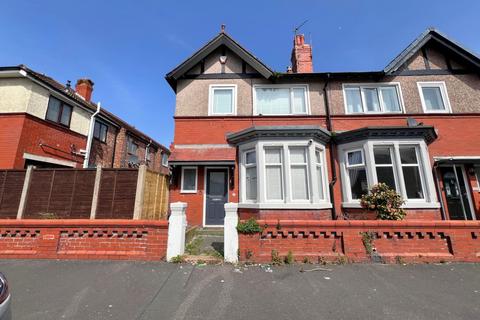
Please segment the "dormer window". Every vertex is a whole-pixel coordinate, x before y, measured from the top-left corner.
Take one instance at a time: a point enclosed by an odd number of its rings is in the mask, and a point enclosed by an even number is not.
[[[269,85],[256,85],[253,90],[254,98],[254,115],[304,115],[309,114],[308,85],[277,85],[273,86]]]
[[[46,116],[47,121],[48,120],[62,125],[68,127],[70,126],[71,117],[73,108],[69,105],[50,95]]]
[[[225,85],[210,85],[209,102],[209,115],[236,115],[236,85]]]

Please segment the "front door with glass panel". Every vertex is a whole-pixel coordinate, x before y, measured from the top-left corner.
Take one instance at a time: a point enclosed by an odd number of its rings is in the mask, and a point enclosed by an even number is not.
[[[468,194],[469,190],[465,180],[463,166],[459,165],[454,165],[456,166],[440,167],[441,176],[443,180],[443,192],[446,200],[446,204],[449,216],[451,220],[473,220],[472,212]]]
[[[207,169],[206,177],[205,222],[206,225],[215,226],[223,225],[225,214],[224,206],[228,199],[228,173],[227,169]]]

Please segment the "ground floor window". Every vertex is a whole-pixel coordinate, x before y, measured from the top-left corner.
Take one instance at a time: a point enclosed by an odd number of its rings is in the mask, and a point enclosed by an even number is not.
[[[342,171],[344,205],[359,205],[359,200],[375,183],[385,183],[400,194],[406,201],[406,207],[429,207],[438,205],[429,160],[427,146],[423,140],[402,141],[404,140],[388,141],[365,140],[340,146],[340,160]]]
[[[326,193],[328,180],[326,176],[325,159],[325,149],[323,145],[311,140],[292,140],[286,141],[270,140],[262,140],[240,146],[240,203],[267,208],[283,208],[291,206],[297,208],[326,207],[330,205],[328,197]]]
[[[184,193],[196,193],[197,191],[197,167],[182,167],[181,182],[181,192]]]

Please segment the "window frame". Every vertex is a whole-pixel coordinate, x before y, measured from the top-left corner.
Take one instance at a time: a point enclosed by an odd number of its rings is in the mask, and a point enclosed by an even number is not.
[[[256,84],[252,86],[253,110],[253,115],[256,116],[300,116],[311,115],[310,105],[309,86],[308,84],[278,84],[274,85],[260,84]],[[290,89],[290,113],[263,114],[259,114],[257,106],[257,97],[256,90],[257,88],[276,89],[283,89],[287,88]],[[305,109],[306,109],[304,113],[297,113],[293,112],[293,89],[299,89],[297,88],[305,89]]]
[[[96,120],[95,121],[93,133],[93,137],[99,141],[103,143],[106,143],[108,134],[108,125],[100,121]],[[101,137],[101,132],[102,126],[105,127],[106,127],[105,136],[105,140],[102,140]],[[95,136],[95,126],[98,124],[100,126],[99,130],[100,136],[98,137]]]
[[[180,193],[190,194],[197,193],[198,191],[198,167],[196,166],[182,166],[181,173],[181,180]],[[195,171],[195,188],[192,190],[185,190],[184,187],[184,179],[185,175],[184,173],[185,169],[194,169]]]
[[[365,169],[367,179],[367,183],[369,186],[371,185],[367,167],[366,158],[366,153],[364,149],[365,148],[352,148],[354,149],[347,150],[345,151],[344,156],[344,163],[346,172],[345,179],[342,180],[345,181],[344,195],[346,193],[349,200],[355,202],[360,201],[360,199],[352,199],[352,191],[350,177],[349,173],[349,169],[355,169],[359,168],[361,169]],[[352,165],[348,163],[348,154],[355,152],[361,152],[362,156],[362,163],[360,164],[356,164]]]
[[[210,84],[209,87],[208,110],[208,115],[211,116],[233,116],[237,115],[237,85],[235,84]],[[214,112],[214,93],[216,89],[220,90],[231,89],[232,91],[232,111],[227,113],[218,113]]]
[[[244,198],[243,198],[245,203],[255,203],[258,201],[259,197],[259,193],[258,182],[259,178],[258,173],[258,162],[257,158],[258,156],[256,148],[251,148],[245,150],[241,153],[243,158],[242,162],[244,169],[245,174],[244,172],[245,179],[243,180],[244,184],[243,191],[244,189]],[[247,186],[246,181],[246,169],[248,169],[249,168],[255,168],[256,170],[257,184],[256,193],[256,199],[248,199],[246,190]],[[255,152],[255,158],[256,160],[254,164],[250,163],[247,163],[246,158],[247,160],[247,154],[252,152]]]
[[[140,164],[140,160],[138,154],[138,152],[139,144],[135,142],[133,138],[129,136],[127,136],[127,163],[136,165]],[[130,156],[133,156],[131,155],[135,155],[137,159],[137,160],[134,164],[131,160],[130,162]],[[130,152],[130,145],[135,145],[135,153]]]
[[[423,113],[452,113],[451,105],[450,102],[445,81],[421,81],[417,83],[417,87],[419,92]],[[427,110],[424,97],[423,91],[423,87],[438,87],[440,90],[445,109],[443,110]]]
[[[374,147],[392,147],[391,152],[395,181],[399,192],[405,201],[403,208],[439,208],[440,206],[437,199],[436,190],[433,178],[430,160],[427,146],[424,140],[420,139],[396,140],[379,140],[373,139],[343,144],[339,146],[340,163],[343,195],[342,206],[348,208],[361,208],[360,199],[352,199],[350,191],[350,182],[346,165],[347,153],[352,151],[363,150],[364,154],[364,160],[367,178],[368,188],[370,189],[378,180],[374,158]],[[413,145],[416,150],[417,159],[424,197],[423,199],[408,199],[406,196],[405,180],[403,174],[399,151],[401,147],[408,147]]]
[[[168,159],[168,154],[164,152],[162,152],[161,157],[161,165],[165,167],[168,167],[169,166]]]
[[[239,182],[239,206],[245,208],[274,209],[326,209],[332,207],[328,190],[328,171],[326,167],[326,150],[324,145],[315,141],[311,141],[307,139],[291,139],[287,140],[265,139],[261,139],[248,143],[244,144],[239,147],[240,158],[239,173],[240,178]],[[305,147],[307,160],[307,175],[309,198],[308,200],[293,200],[292,191],[290,152],[289,147]],[[265,148],[280,148],[282,160],[282,186],[283,200],[267,200],[266,192]],[[256,153],[257,181],[257,200],[246,200],[246,168],[245,163],[246,157],[246,153],[254,149]],[[317,177],[317,173],[316,169],[318,165],[322,165],[322,196],[319,193],[318,183],[313,183]],[[317,163],[315,153],[316,149],[320,151],[321,163]]]
[[[47,105],[47,109],[45,115],[45,120],[62,126],[68,128],[70,128],[74,107],[58,98],[56,96],[50,95],[49,98]],[[58,115],[56,120],[49,119],[47,118],[49,109],[50,107],[50,99],[54,99],[60,102],[60,107]],[[64,107],[66,107],[70,108],[70,113],[69,117],[68,124],[63,124],[61,121],[62,116],[64,111]]]
[[[372,114],[401,114],[405,113],[405,106],[400,82],[385,82],[381,83],[342,83],[342,89],[344,104],[344,108],[345,114],[353,115]],[[399,111],[386,111],[384,108],[381,90],[379,90],[383,87],[395,87],[396,89],[398,101],[400,109]],[[362,112],[349,112],[348,108],[346,90],[346,89],[350,88],[358,88],[360,91],[360,97],[362,105]],[[364,93],[362,88],[367,88],[371,89],[374,88],[377,90],[377,94],[379,101],[380,111],[370,111],[366,110],[365,99]]]

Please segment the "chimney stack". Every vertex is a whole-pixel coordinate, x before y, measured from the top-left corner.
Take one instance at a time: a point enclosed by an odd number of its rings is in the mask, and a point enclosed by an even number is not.
[[[294,40],[294,45],[291,56],[292,68],[293,73],[313,73],[312,50],[310,44],[305,44],[304,34],[296,34]]]
[[[94,84],[92,80],[85,78],[81,78],[83,79],[78,79],[76,84],[75,91],[80,95],[87,101],[90,102],[91,100],[93,90],[93,86]]]

